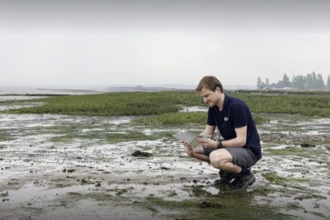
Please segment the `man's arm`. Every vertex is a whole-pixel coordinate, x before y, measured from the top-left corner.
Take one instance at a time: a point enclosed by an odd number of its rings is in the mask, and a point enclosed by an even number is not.
[[[209,163],[209,156],[204,155],[204,150],[202,146],[200,144],[199,146],[194,149],[193,148],[193,153],[192,157],[193,157],[199,160],[204,161]],[[205,129],[204,130],[201,134],[202,135],[213,135],[213,134],[215,130],[215,126],[206,125]]]
[[[206,139],[198,138],[197,141],[198,142],[202,145],[207,148],[211,147],[212,148],[216,148],[217,146],[217,141],[210,139]],[[212,136],[215,130],[215,126],[207,125],[206,126],[205,130],[200,134],[203,135],[210,135]],[[200,154],[204,154],[204,150],[202,146],[199,146],[193,151]]]
[[[225,147],[241,147],[245,146],[246,142],[247,132],[247,126],[243,126],[245,127],[236,128],[235,130],[236,134],[236,138],[224,141],[222,141],[222,146]]]
[[[202,135],[213,135],[213,134],[215,130],[215,126],[206,125],[205,129],[204,130],[201,134]]]

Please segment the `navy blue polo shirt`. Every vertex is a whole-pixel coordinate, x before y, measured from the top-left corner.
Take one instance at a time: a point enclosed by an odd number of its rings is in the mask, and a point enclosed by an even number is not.
[[[258,160],[262,157],[261,152],[261,148],[259,135],[254,121],[250,110],[246,103],[239,99],[229,96],[225,94],[223,110],[221,112],[217,106],[209,107],[208,111],[208,115],[207,124],[211,126],[217,126],[224,140],[228,140],[236,138],[236,134],[235,129],[242,127],[247,126],[247,135],[246,144],[242,147],[248,148],[252,151]]]

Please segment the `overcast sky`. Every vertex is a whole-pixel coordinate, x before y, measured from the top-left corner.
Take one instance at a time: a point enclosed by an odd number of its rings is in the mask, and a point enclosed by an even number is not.
[[[146,85],[177,84],[196,85],[204,75],[216,75],[225,85],[256,85],[258,75],[264,80],[268,77],[270,82],[277,82],[286,72],[290,79],[294,75],[305,75],[314,71],[322,74],[325,79],[330,73],[330,0],[289,0],[281,1],[277,0],[205,1],[156,0],[144,1],[135,0],[101,1],[22,1],[0,0],[0,86],[40,86],[44,85],[65,86],[112,85]]]

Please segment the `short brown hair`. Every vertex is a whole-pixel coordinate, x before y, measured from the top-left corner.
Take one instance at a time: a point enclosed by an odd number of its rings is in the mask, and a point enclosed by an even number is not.
[[[198,92],[200,92],[203,88],[208,89],[214,92],[218,86],[219,88],[221,93],[223,93],[223,87],[220,81],[214,76],[204,76],[200,81],[195,91]]]

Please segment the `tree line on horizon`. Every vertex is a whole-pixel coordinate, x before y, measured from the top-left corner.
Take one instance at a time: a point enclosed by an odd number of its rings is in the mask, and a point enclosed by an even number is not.
[[[316,75],[316,74],[317,73],[313,72],[311,73],[307,73],[306,76],[301,75],[293,76],[291,80],[290,79],[285,72],[282,79],[281,79],[276,83],[269,83],[268,77],[264,83],[260,77],[257,78],[257,89],[266,89],[285,88],[289,88],[301,90],[330,90],[330,76],[329,74],[326,83],[323,79],[323,77],[320,73]]]

